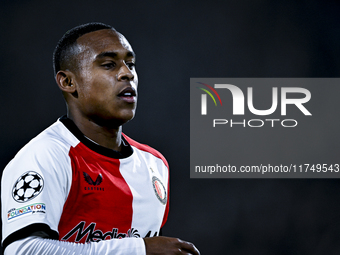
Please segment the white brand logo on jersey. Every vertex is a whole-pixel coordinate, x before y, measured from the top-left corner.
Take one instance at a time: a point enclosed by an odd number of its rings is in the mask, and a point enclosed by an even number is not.
[[[44,185],[44,181],[42,177],[37,173],[33,171],[29,171],[20,176],[14,185],[12,191],[12,195],[14,200],[20,203],[26,202],[33,199],[34,198],[39,195],[42,190]]]
[[[166,190],[162,182],[155,176],[153,176],[152,179],[153,188],[156,195],[156,196],[161,203],[165,205],[167,200],[167,197]]]

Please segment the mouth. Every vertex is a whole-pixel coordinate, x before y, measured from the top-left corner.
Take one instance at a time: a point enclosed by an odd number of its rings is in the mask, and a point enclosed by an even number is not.
[[[125,101],[129,103],[135,103],[136,101],[136,90],[134,88],[130,87],[127,87],[121,91],[118,95],[118,97]]]

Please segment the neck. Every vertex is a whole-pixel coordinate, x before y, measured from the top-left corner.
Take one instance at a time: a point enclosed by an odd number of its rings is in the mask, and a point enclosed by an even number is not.
[[[105,125],[99,125],[94,121],[88,118],[84,118],[77,115],[71,114],[69,111],[67,117],[70,118],[84,135],[88,138],[100,145],[107,148],[117,151],[121,151],[121,138],[122,128],[121,126],[115,127],[109,127]]]

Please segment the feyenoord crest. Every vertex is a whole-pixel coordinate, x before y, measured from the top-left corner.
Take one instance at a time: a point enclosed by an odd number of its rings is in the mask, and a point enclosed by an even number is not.
[[[44,184],[43,178],[37,173],[33,171],[29,171],[20,176],[14,185],[12,191],[12,195],[14,200],[20,203],[29,201],[39,195],[43,188]]]
[[[153,176],[152,179],[153,188],[156,195],[156,196],[161,203],[165,205],[167,200],[167,197],[166,190],[162,182],[155,176]]]

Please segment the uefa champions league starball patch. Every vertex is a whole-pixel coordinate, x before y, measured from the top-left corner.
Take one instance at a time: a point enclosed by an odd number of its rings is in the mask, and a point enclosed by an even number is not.
[[[40,194],[42,190],[44,185],[44,181],[42,177],[37,173],[33,171],[29,171],[20,176],[14,185],[12,191],[12,196],[14,200],[20,203],[26,202],[31,200]]]
[[[161,203],[165,205],[167,200],[167,197],[166,190],[162,182],[155,176],[153,176],[152,179],[153,188],[156,195],[156,196]]]

